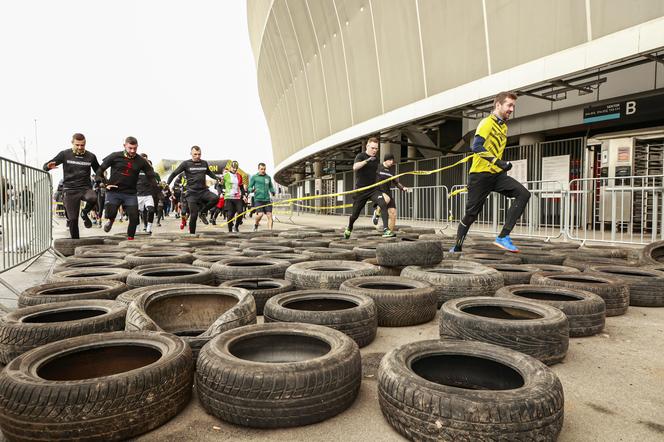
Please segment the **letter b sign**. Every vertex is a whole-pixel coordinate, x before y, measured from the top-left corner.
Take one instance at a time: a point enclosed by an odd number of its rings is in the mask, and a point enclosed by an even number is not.
[[[636,102],[634,101],[627,101],[625,104],[625,115],[631,115],[636,113]]]

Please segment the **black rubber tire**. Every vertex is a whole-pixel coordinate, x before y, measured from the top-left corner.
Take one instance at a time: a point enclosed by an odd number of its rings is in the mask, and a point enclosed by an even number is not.
[[[283,279],[269,278],[245,278],[226,281],[219,285],[219,287],[232,287],[246,289],[253,297],[255,302],[257,315],[263,315],[265,303],[272,297],[279,294],[296,290],[292,283]]]
[[[125,259],[131,266],[136,266],[148,264],[167,263],[179,263],[190,264],[193,262],[194,258],[192,254],[187,252],[171,250],[165,250],[161,249],[159,250],[151,250],[147,251],[143,250],[136,252],[127,255]]]
[[[376,258],[379,265],[386,266],[402,266],[417,265],[422,266],[435,265],[443,260],[443,248],[442,243],[435,241],[401,241],[392,243],[380,244],[376,250]]]
[[[567,273],[548,275],[549,276],[534,274],[531,280],[531,284],[562,287],[589,291],[598,295],[605,301],[606,309],[606,316],[618,316],[626,313],[629,305],[630,299],[629,289],[626,283],[619,279],[601,274],[586,272],[581,273]]]
[[[64,238],[58,238],[53,241],[53,248],[60,253],[65,256],[70,256],[74,255],[76,248],[80,246],[93,245],[103,245],[104,241],[103,238],[82,238],[78,239]]]
[[[352,251],[356,247],[366,243],[366,239],[349,239],[347,240],[343,239],[338,240],[330,242],[329,247],[331,249],[344,249]]]
[[[196,386],[200,403],[207,412],[224,421],[243,426],[261,428],[279,428],[301,426],[322,421],[338,414],[350,407],[359,393],[361,381],[361,364],[360,353],[356,343],[346,335],[331,328],[308,324],[273,323],[242,327],[225,332],[209,342],[200,352],[196,377]],[[306,344],[303,349],[298,343]]]
[[[577,268],[561,265],[539,264],[535,264],[530,266],[538,268],[537,274],[544,276],[553,274],[558,273],[576,273],[581,272]],[[526,282],[527,284],[531,282]]]
[[[378,265],[376,258],[368,258],[361,261],[376,266],[379,270],[378,275],[391,276],[399,276],[404,267],[402,266],[395,267],[383,266]]]
[[[540,264],[561,265],[566,258],[562,255],[550,253],[549,251],[543,250],[534,250],[520,249],[519,257],[524,264]]]
[[[326,326],[342,332],[350,337],[361,347],[368,345],[375,339],[377,331],[377,310],[374,300],[367,296],[344,293],[336,290],[313,289],[288,292],[279,294],[271,298],[266,302],[263,315],[265,323],[276,322],[305,323]],[[297,305],[297,307],[288,307],[291,305]]]
[[[594,266],[586,269],[587,272],[593,272],[612,277],[618,278],[626,283],[629,288],[629,305],[633,306],[650,307],[664,307],[664,272],[640,267],[602,266]]]
[[[128,290],[126,284],[120,281],[110,280],[84,280],[82,281],[72,280],[58,282],[48,283],[33,286],[23,291],[18,298],[18,307],[20,308],[50,303],[93,299],[112,300],[122,293]]]
[[[354,247],[352,250],[356,260],[361,261],[365,259],[376,258],[377,248],[379,244],[378,242],[369,241],[361,245]]]
[[[482,253],[463,253],[458,260],[463,261],[470,261],[475,262],[481,264],[513,264],[515,265],[523,263],[520,257],[513,254],[508,255],[504,254]]]
[[[327,248],[332,241],[329,239],[325,239],[317,237],[318,238],[300,239],[295,239],[290,241],[290,246],[294,248],[299,247],[313,248],[314,247],[323,247]]]
[[[134,268],[127,278],[127,286],[131,288],[144,287],[155,285],[172,284],[192,284],[215,285],[215,279],[210,269],[186,264],[170,263],[172,264],[165,264],[145,265],[140,268]]]
[[[539,271],[539,269],[536,265],[518,264],[485,264],[486,267],[492,268],[497,270],[503,275],[504,286],[507,286],[521,284],[529,284],[531,279],[532,275]]]
[[[131,253],[132,250],[137,250],[141,249],[142,246],[146,244],[146,242],[145,241],[133,240],[123,240],[118,243],[117,246],[126,249],[128,249],[128,253]]]
[[[110,252],[125,253],[126,255],[126,250],[122,248],[115,246],[105,245],[93,245],[77,246],[74,251],[74,256],[78,257],[90,251],[106,252]]]
[[[123,268],[130,268],[129,263],[123,259],[113,258],[97,258],[72,256],[65,259],[64,262],[60,263],[54,267],[53,272],[56,273],[63,271],[81,268],[102,268],[106,267]]]
[[[635,267],[639,265],[638,261],[625,259],[621,258],[599,257],[587,255],[577,255],[568,257],[563,261],[563,265],[573,267],[583,272],[586,268],[599,265],[616,266]]]
[[[220,284],[225,281],[229,280],[245,278],[270,278],[283,279],[286,270],[291,264],[286,261],[268,258],[248,257],[238,257],[222,260],[214,263],[210,269],[215,276],[216,284]]]
[[[190,400],[193,375],[193,361],[190,348],[178,337],[165,333],[122,331],[81,336],[47,344],[27,352],[10,362],[0,375],[0,427],[7,438],[13,441],[55,440],[60,441],[100,441],[125,440],[158,427],[180,412]],[[109,363],[117,358],[118,364]],[[85,363],[75,363],[85,359]]]
[[[242,252],[237,252],[232,249],[227,250],[229,251],[203,252],[196,250],[192,255],[196,260],[209,262],[211,263],[219,261],[225,259],[242,256]]]
[[[316,247],[314,248],[299,249],[295,251],[300,253],[308,258],[309,261],[334,260],[345,260],[352,261],[356,259],[356,255],[353,250],[349,250],[337,248]]]
[[[101,258],[120,259],[124,260],[124,259],[127,254],[126,252],[113,251],[93,250],[88,250],[78,255],[74,255],[74,257],[79,258]]]
[[[272,253],[291,253],[295,250],[291,247],[279,245],[261,244],[256,244],[249,247],[243,249],[242,254],[244,256],[253,257],[257,257],[265,254]]]
[[[438,301],[438,307],[448,300],[462,297],[477,296],[493,296],[498,289],[504,285],[503,276],[497,270],[467,261],[443,261],[436,266],[408,266],[401,272],[401,276],[415,280],[428,282],[435,287]]]
[[[311,261],[294,264],[287,268],[285,275],[285,279],[292,282],[297,289],[332,289],[337,290],[342,283],[347,280],[356,277],[377,275],[380,271],[377,267],[367,263],[343,260],[326,260],[322,261]]]
[[[618,258],[628,259],[633,254],[629,252],[631,249],[623,247],[619,247],[615,245],[610,245],[593,244],[589,245],[583,245],[576,251],[581,254],[601,257]]]
[[[289,239],[302,239],[322,237],[322,233],[316,231],[301,229],[299,230],[292,230],[281,232],[278,235],[279,237]]]
[[[440,325],[440,339],[455,339],[485,342],[510,348],[534,357],[549,366],[563,360],[567,352],[569,344],[569,326],[568,319],[562,311],[552,306],[521,300],[491,297],[472,297],[447,301],[441,308]]]
[[[292,240],[283,238],[275,237],[255,237],[247,240],[245,245],[243,242],[243,246],[251,247],[261,245],[281,246],[290,247],[294,247],[292,244]]]
[[[114,301],[122,303],[128,307],[131,303],[135,299],[139,296],[149,291],[166,287],[176,287],[182,284],[167,284],[163,285],[159,285],[135,288],[122,293]]]
[[[191,265],[199,267],[202,267],[210,269],[211,267],[216,261],[207,261],[199,259],[195,259]],[[225,259],[228,257],[226,256],[220,259]]]
[[[70,301],[38,305],[19,309],[0,317],[0,363],[7,364],[17,356],[42,345],[72,337],[95,333],[123,330],[125,324],[126,306],[111,300],[82,300],[80,301]]]
[[[311,259],[308,256],[300,253],[271,253],[262,255],[257,258],[275,259],[289,262],[291,264],[308,261]]]
[[[355,278],[342,282],[339,291],[359,295],[366,295],[373,299],[376,305],[378,322],[378,326],[395,327],[409,326],[429,322],[435,317],[437,310],[437,295],[433,286],[426,282],[414,280],[398,276],[374,276]]]
[[[604,328],[605,324],[606,309],[604,299],[589,291],[559,287],[524,284],[500,288],[496,293],[496,297],[522,300],[549,305],[559,309],[567,316],[569,324],[569,337],[581,337],[594,335],[601,332]]]
[[[564,399],[562,384],[552,370],[532,357],[506,348],[479,342],[427,340],[406,344],[387,353],[381,361],[378,371],[378,396],[381,409],[388,422],[402,435],[412,441],[555,441],[563,427]],[[522,384],[514,381],[522,378]]]
[[[48,280],[49,282],[72,281],[92,281],[113,280],[125,282],[131,270],[126,268],[100,267],[102,268],[79,268],[53,273]]]
[[[225,288],[191,284],[181,284],[174,287],[163,288],[157,287],[138,296],[128,307],[126,317],[126,331],[162,331],[180,336],[191,348],[195,361],[201,348],[214,337],[225,331],[242,326],[256,323],[256,309],[254,300],[247,290],[239,288]]]
[[[646,245],[640,252],[639,255],[639,260],[642,265],[651,266],[657,266],[664,265],[664,241],[656,241]]]

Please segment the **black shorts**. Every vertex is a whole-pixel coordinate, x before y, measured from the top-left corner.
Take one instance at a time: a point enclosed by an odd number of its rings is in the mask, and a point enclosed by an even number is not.
[[[118,206],[122,205],[124,207],[134,206],[138,207],[138,199],[136,194],[129,194],[112,191],[107,191],[105,204],[110,204]]]
[[[253,208],[254,207],[266,206],[255,210],[254,212],[257,213],[272,213],[272,204],[270,204],[270,201],[263,201],[255,200],[253,204]]]

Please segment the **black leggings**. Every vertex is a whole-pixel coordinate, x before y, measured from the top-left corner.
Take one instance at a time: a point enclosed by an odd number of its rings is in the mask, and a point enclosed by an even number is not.
[[[386,203],[381,192],[376,190],[372,190],[371,193],[362,193],[356,196],[353,203],[352,210],[349,220],[348,229],[352,231],[354,223],[359,217],[361,213],[364,209],[368,201],[371,200],[374,205],[381,208],[381,217],[384,229],[388,229],[388,216]]]
[[[139,223],[139,219],[138,206],[132,206],[123,206],[125,213],[127,216],[129,221],[127,231],[127,237],[132,239],[135,235],[136,229]],[[119,206],[115,204],[106,204],[105,209],[106,216],[109,220],[114,221],[117,215],[118,210]]]
[[[224,209],[227,213],[227,219],[230,220],[243,211],[243,201],[240,199],[226,199],[225,202]],[[235,222],[235,227],[238,228],[241,223],[242,218],[240,216]],[[231,220],[228,224],[228,230],[230,233],[233,229],[233,223]]]
[[[97,195],[95,191],[91,189],[84,189],[80,190],[68,190],[64,191],[63,199],[63,203],[68,223],[71,239],[79,239],[79,229],[78,222],[80,206],[81,201],[85,201],[86,204],[83,210],[86,213],[93,209],[94,206],[97,202]]]
[[[465,214],[459,225],[457,235],[457,245],[461,245],[470,227],[476,220],[478,215],[482,209],[488,195],[492,192],[496,192],[514,200],[511,204],[505,218],[505,224],[499,236],[508,236],[523,213],[531,195],[529,191],[521,184],[516,180],[508,175],[504,172],[497,174],[485,172],[470,174],[468,180],[468,195]]]
[[[215,205],[218,200],[218,196],[208,190],[200,193],[188,193],[186,197],[190,216],[189,219],[189,231],[193,234],[196,230],[196,223],[200,212],[205,213]]]

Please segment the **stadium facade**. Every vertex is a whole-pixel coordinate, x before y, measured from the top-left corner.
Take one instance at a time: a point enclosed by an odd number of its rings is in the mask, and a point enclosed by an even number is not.
[[[558,0],[272,0],[248,0],[249,33],[256,62],[259,94],[271,135],[277,182],[299,186],[297,194],[346,190],[352,185],[351,161],[369,135],[381,136],[381,153],[391,152],[400,160],[399,171],[438,168],[465,151],[479,121],[490,112],[492,97],[501,90],[518,92],[517,110],[509,124],[508,159],[525,161],[521,171],[524,181],[550,178],[548,157],[568,155],[561,179],[638,173],[638,144],[656,145],[664,140],[664,1],[658,0]],[[408,185],[452,185],[465,183],[465,168],[449,173],[409,179]]]

